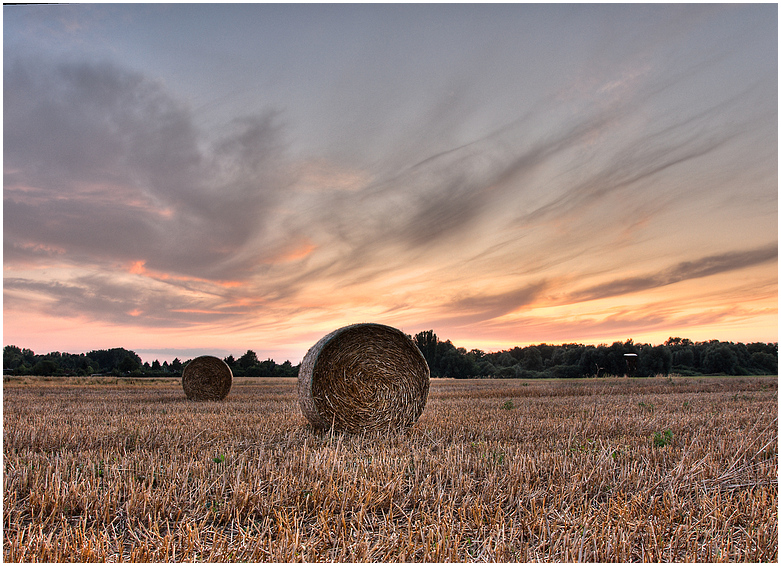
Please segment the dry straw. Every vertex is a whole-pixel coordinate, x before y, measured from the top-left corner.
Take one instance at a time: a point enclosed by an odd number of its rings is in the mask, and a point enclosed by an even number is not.
[[[182,374],[182,385],[187,399],[198,400],[222,400],[228,395],[232,384],[232,372],[229,366],[221,359],[211,356],[201,356],[190,361],[185,367]]]
[[[298,382],[298,400],[303,413],[314,427],[353,432],[400,429],[413,425],[423,412],[429,391],[429,369],[424,357],[412,340],[399,330],[385,325],[366,323],[343,327],[323,337],[308,351],[301,364]]]

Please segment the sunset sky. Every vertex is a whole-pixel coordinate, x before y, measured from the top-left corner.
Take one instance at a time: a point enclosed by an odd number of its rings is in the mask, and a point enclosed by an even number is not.
[[[146,361],[255,352],[261,357],[296,363],[321,336],[348,323],[377,321],[414,334],[429,329],[458,346],[494,351],[518,345],[550,343],[662,342],[671,336],[741,342],[778,341],[778,5],[743,5],[145,5],[4,6],[3,342],[43,353],[121,347],[134,350]]]

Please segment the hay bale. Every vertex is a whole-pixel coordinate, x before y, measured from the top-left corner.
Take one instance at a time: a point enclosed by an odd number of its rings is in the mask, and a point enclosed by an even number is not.
[[[332,427],[336,430],[355,432],[396,429],[412,426],[423,412],[429,389],[430,372],[425,359],[415,344],[401,331],[385,325],[366,323],[343,327],[323,337],[306,354],[301,364],[298,379],[298,400],[303,413],[314,427],[322,429]]]
[[[187,399],[198,400],[222,400],[228,395],[232,384],[232,372],[229,366],[222,360],[213,356],[201,356],[190,361],[185,367],[182,374],[182,385]]]

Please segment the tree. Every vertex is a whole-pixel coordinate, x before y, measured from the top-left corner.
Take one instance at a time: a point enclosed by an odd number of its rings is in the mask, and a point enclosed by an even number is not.
[[[137,369],[140,364],[130,356],[128,355],[121,361],[118,367],[119,371],[123,373],[129,373]]]
[[[516,359],[512,356],[510,352],[506,351],[502,351],[495,355],[493,362],[496,367],[501,368],[508,368],[514,366],[516,363]]]
[[[284,362],[279,367],[278,365],[279,371],[279,377],[294,377],[298,375],[299,366],[293,366],[289,359]]]
[[[432,329],[410,337],[424,356],[429,366],[432,377],[487,377],[502,378],[519,377],[527,379],[547,377],[573,377],[623,375],[627,372],[626,353],[638,354],[635,375],[669,374],[671,370],[685,376],[704,374],[753,375],[778,373],[778,343],[735,343],[716,340],[693,342],[687,338],[669,337],[663,345],[635,344],[631,339],[609,345],[589,346],[573,343],[556,346],[544,343],[487,353],[478,349],[468,350],[455,346],[450,340],[440,341]],[[19,375],[35,374],[63,376],[87,375],[100,372],[118,375],[181,375],[182,361],[143,363],[135,352],[121,348],[94,350],[85,355],[54,351],[44,355],[37,355],[31,350],[8,344],[3,350],[4,371]],[[269,358],[261,363],[253,350],[248,351],[237,360],[231,354],[224,359],[236,376],[295,377],[301,365],[293,366],[288,359],[282,365]]]
[[[15,369],[22,365],[24,361],[23,358],[21,349],[19,347],[12,345],[6,345],[3,350],[3,369]]]
[[[432,330],[427,330],[419,333],[415,335],[413,340],[423,355],[429,367],[430,371],[432,377],[440,377],[439,366],[439,359],[441,355],[438,338]]]
[[[673,357],[673,366],[690,367],[694,367],[695,363],[695,359],[694,352],[691,347],[684,347],[672,353]]]
[[[245,370],[255,365],[259,365],[259,361],[257,356],[255,352],[251,350],[247,350],[247,352],[239,358],[238,362],[239,366]]]
[[[259,364],[259,370],[258,375],[264,377],[274,377],[278,376],[277,365],[274,360],[269,358]]]
[[[481,359],[477,364],[476,375],[483,377],[493,377],[496,372],[496,368],[489,360]]]
[[[523,368],[529,370],[538,371],[542,369],[543,363],[542,356],[540,350],[533,346],[531,346],[524,349]]]
[[[660,375],[668,375],[672,366],[672,354],[669,348],[660,345],[654,347],[647,345],[642,348],[639,357],[639,370],[641,375],[649,376]]]
[[[627,371],[627,366],[625,353],[637,353],[636,348],[631,340],[625,344],[616,340],[609,348],[605,347],[603,361],[604,371],[604,375],[624,375]]]
[[[751,354],[751,366],[762,373],[773,374],[778,374],[778,358],[771,354],[764,352],[755,352]]]
[[[581,375],[587,376],[592,375],[598,377],[600,374],[604,376],[604,364],[603,355],[600,349],[605,349],[602,345],[599,349],[591,345],[583,350],[579,363],[581,371]]]
[[[733,375],[737,366],[738,361],[736,355],[728,345],[723,343],[718,343],[710,345],[706,350],[703,361],[706,372],[710,374],[717,374],[722,373],[728,375]]]
[[[139,367],[142,363],[142,359],[134,352],[120,347],[106,350],[94,350],[86,354],[94,363],[93,367],[98,366],[100,371],[107,372],[121,371],[119,367],[126,357],[130,357]]]
[[[3,369],[14,369],[14,373],[21,374],[28,373],[41,357],[36,355],[32,350],[18,347],[13,345],[4,346],[3,355]]]
[[[466,378],[475,375],[475,368],[473,362],[467,357],[465,348],[453,348],[448,350],[443,356],[440,363],[440,368],[444,376],[458,378]]]
[[[58,368],[57,364],[53,360],[47,359],[39,360],[32,369],[33,375],[49,376],[53,376],[57,372]]]

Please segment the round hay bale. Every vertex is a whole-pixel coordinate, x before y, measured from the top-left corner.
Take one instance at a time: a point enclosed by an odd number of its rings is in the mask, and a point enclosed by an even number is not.
[[[423,412],[429,389],[430,372],[425,359],[415,344],[403,332],[391,327],[370,322],[343,327],[323,337],[308,351],[301,363],[298,379],[298,400],[303,413],[314,427],[322,429],[332,427],[336,430],[351,432],[400,429],[412,426]]]
[[[187,398],[193,400],[222,400],[228,395],[232,384],[232,372],[229,366],[222,360],[213,356],[201,356],[190,361],[185,367],[182,374],[182,385]]]

